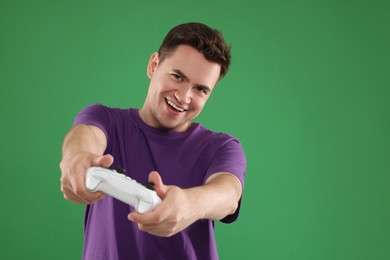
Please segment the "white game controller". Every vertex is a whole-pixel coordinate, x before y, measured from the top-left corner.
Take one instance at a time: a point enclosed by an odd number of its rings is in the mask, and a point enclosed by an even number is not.
[[[143,185],[138,183],[134,180],[122,173],[110,169],[99,167],[92,167],[87,170],[86,177],[86,186],[88,190],[93,192],[100,191],[134,207],[138,213],[146,213],[150,211],[160,204],[161,200],[155,191],[146,187]]]

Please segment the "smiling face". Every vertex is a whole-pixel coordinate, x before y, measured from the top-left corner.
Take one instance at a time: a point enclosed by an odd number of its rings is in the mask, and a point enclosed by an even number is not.
[[[186,131],[190,125],[192,120],[201,112],[207,100],[219,79],[221,66],[217,63],[208,61],[203,55],[195,49],[187,45],[179,45],[171,55],[160,62],[158,53],[154,53],[151,57],[148,64],[147,73],[150,79],[151,79],[147,96],[144,104],[139,113],[143,121],[152,127],[171,130],[179,132]]]

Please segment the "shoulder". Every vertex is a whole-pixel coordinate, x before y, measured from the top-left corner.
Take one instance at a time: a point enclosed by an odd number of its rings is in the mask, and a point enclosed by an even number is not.
[[[129,111],[129,109],[127,108],[119,108],[111,107],[104,105],[100,103],[94,103],[84,108],[83,110],[92,111],[103,111],[109,113],[128,113]]]
[[[232,142],[240,144],[240,142],[238,138],[230,134],[223,132],[217,132],[209,129],[200,124],[198,124],[195,128],[193,134],[200,140],[207,143],[215,145],[219,145],[221,146],[227,143]]]
[[[95,103],[93,104],[88,106],[84,108],[79,112],[78,116],[86,116],[99,118],[104,119],[106,119],[118,117],[122,117],[126,116],[130,113],[130,109],[117,108],[109,107],[99,103]]]
[[[199,124],[194,128],[190,138],[191,138],[191,148],[198,151],[202,151],[207,157],[212,158],[219,154],[222,156],[226,155],[227,153],[241,158],[245,157],[243,148],[239,139],[233,135],[223,132],[219,132],[213,131]]]
[[[84,108],[78,113],[74,120],[73,125],[82,124],[92,125],[98,127],[105,132],[106,135],[111,131],[113,126],[116,125],[126,124],[127,120],[130,120],[131,117],[129,116],[131,109],[114,108],[103,105],[99,103],[95,103]]]

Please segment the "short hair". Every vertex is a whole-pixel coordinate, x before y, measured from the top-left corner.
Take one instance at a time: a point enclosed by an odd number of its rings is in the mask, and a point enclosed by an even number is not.
[[[220,75],[220,79],[225,76],[229,68],[231,60],[231,56],[230,52],[231,46],[226,44],[221,32],[204,24],[192,22],[190,23],[180,24],[170,30],[164,39],[158,51],[161,62],[171,55],[180,44],[188,45],[194,48],[204,55],[205,58],[209,61],[218,63],[221,67]]]

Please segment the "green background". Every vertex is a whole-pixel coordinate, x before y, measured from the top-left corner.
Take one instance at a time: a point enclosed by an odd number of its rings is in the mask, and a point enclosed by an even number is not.
[[[216,89],[198,120],[211,129],[230,133],[240,138],[247,154],[248,163],[245,192],[240,219],[232,225],[216,224],[216,234],[221,259],[330,259],[390,259],[389,94],[389,45],[389,1],[221,1],[204,0],[190,1],[91,1],[76,0],[52,1],[10,1],[0,0],[0,113],[1,119],[0,138],[0,259],[80,259],[83,233],[83,207],[64,200],[60,188],[60,162],[62,141],[78,111],[87,105],[98,102],[115,107],[141,107],[149,84],[146,72],[147,61],[169,29],[182,22],[201,21],[221,30],[232,45],[233,61],[230,72]]]

